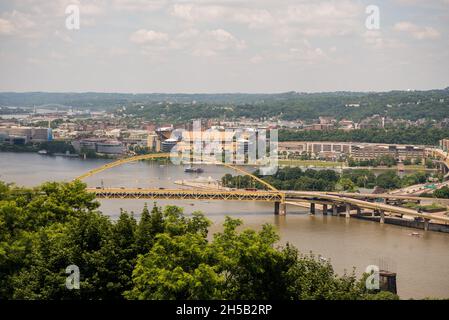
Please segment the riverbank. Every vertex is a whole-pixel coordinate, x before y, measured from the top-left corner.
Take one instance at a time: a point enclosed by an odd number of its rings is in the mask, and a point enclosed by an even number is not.
[[[385,224],[389,224],[404,227],[416,229],[424,230],[424,222],[422,221],[411,220],[397,217],[392,217],[386,216],[384,222]],[[440,232],[445,233],[449,233],[449,225],[429,222],[428,227],[428,231]],[[370,221],[378,223],[380,222],[380,217],[375,216],[363,215],[354,215],[350,218],[362,219],[360,220]]]

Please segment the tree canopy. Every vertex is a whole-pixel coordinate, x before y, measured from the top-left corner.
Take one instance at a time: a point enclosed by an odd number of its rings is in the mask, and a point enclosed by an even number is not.
[[[0,182],[0,299],[252,299],[397,299],[396,295],[370,292],[365,289],[363,279],[357,279],[354,274],[340,276],[335,273],[330,263],[321,261],[311,254],[305,255],[289,244],[282,246],[278,245],[279,237],[272,225],[264,225],[260,231],[242,228],[242,221],[227,217],[222,231],[210,236],[208,230],[211,223],[200,211],[188,216],[184,214],[182,208],[171,206],[160,208],[155,203],[150,211],[145,205],[139,221],[130,213],[122,210],[117,221],[112,221],[98,210],[99,204],[81,182],[65,183],[46,183],[34,189],[24,189]],[[80,271],[80,289],[66,289],[66,268],[71,265],[77,265]]]

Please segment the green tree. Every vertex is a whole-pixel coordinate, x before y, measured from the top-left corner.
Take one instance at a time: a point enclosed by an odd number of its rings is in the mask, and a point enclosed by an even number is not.
[[[248,229],[237,231],[243,222],[227,217],[222,230],[211,238],[207,236],[210,223],[202,213],[196,212],[189,216],[184,215],[181,208],[167,205],[163,210],[155,205],[150,213],[145,205],[139,224],[132,215],[122,210],[117,221],[113,222],[98,211],[98,204],[80,182],[68,183],[48,183],[31,190],[1,184],[0,217],[0,299],[247,299],[385,299],[394,297],[384,294],[377,296],[365,290],[360,282],[353,276],[337,276],[329,263],[325,263],[310,255],[300,255],[296,249],[288,244],[282,247],[277,245],[279,238],[272,225],[264,225],[261,231]],[[68,265],[77,265],[80,271],[80,290],[67,290],[65,284],[67,275],[65,271]],[[323,180],[327,175],[310,171],[304,174],[292,169],[291,174],[318,181]]]
[[[347,178],[341,178],[339,181],[339,185],[341,186],[344,191],[353,192],[357,191],[358,190],[356,185],[351,179]]]
[[[447,186],[445,186],[442,188],[434,191],[433,195],[437,198],[442,198],[449,199],[449,187]]]
[[[376,181],[376,185],[385,189],[393,189],[400,188],[401,184],[401,180],[400,178],[395,172],[391,171],[387,171],[377,176]]]
[[[242,225],[242,221],[227,217],[224,226],[224,230],[214,235],[212,242],[209,242],[203,227],[209,223],[202,215],[197,215],[195,219],[174,219],[169,223],[176,225],[167,230],[185,230],[185,233],[171,233],[167,231],[156,236],[155,244],[147,254],[140,256],[133,274],[133,288],[125,293],[125,297],[132,299],[356,299],[375,298],[374,294],[370,296],[354,275],[338,277],[328,262],[321,262],[312,255],[300,255],[296,249],[288,244],[282,248],[274,247],[279,238],[272,226],[266,225],[258,232],[248,229],[237,233],[237,228]],[[383,298],[394,298],[389,295],[384,295]]]

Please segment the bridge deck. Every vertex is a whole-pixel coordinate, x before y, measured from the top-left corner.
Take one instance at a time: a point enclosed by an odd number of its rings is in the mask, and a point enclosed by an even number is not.
[[[283,202],[304,201],[313,203],[324,202],[329,202],[341,205],[347,204],[364,209],[379,210],[395,214],[405,215],[443,222],[449,224],[449,217],[437,216],[418,212],[414,210],[386,204],[357,199],[347,194],[340,194],[321,192],[293,191],[251,191],[235,190],[231,191],[213,190],[168,189],[158,189],[136,188],[127,189],[123,188],[88,188],[87,191],[95,194],[98,198],[119,199],[156,199],[179,200],[210,200],[233,201],[253,201],[276,202]],[[385,195],[393,198],[398,196],[393,195]]]
[[[228,191],[206,190],[173,189],[143,189],[135,188],[131,189],[113,188],[88,188],[87,191],[95,194],[99,198],[124,199],[152,199],[193,200],[223,200],[228,201],[232,200],[239,201],[255,201],[276,202],[280,202],[284,201],[284,194],[279,192],[269,191]]]

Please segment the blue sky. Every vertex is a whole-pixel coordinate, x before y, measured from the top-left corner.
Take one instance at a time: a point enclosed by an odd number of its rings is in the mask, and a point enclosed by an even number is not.
[[[77,92],[90,91],[113,92],[278,92],[294,90],[311,92],[344,90],[359,91],[378,91],[398,89],[420,89],[443,88],[449,86],[449,0],[392,0],[388,1],[314,0],[190,0],[0,0],[0,91],[66,91]],[[67,30],[65,9],[72,3],[80,8],[80,30]],[[364,24],[367,17],[365,10],[368,5],[377,5],[380,15],[380,29],[368,30]]]

